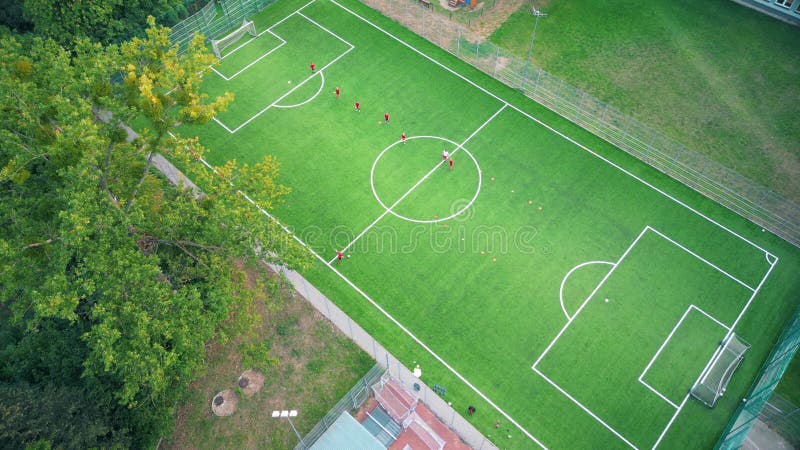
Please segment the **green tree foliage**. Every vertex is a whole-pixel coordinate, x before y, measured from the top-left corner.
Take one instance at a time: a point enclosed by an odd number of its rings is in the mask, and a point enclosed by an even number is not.
[[[11,2],[9,7],[11,26],[24,24],[17,15],[20,8],[24,11],[24,19],[33,25],[36,34],[53,39],[65,45],[70,45],[80,38],[88,38],[95,42],[107,43],[118,42],[140,33],[145,26],[146,18],[150,16],[158,17],[161,24],[172,25],[186,15],[185,0],[114,0],[92,1],[58,0],[22,0],[18,2]]]
[[[0,24],[4,25],[19,32],[31,31],[32,25],[24,19],[23,12],[23,0],[0,0]]]
[[[2,334],[0,381],[33,395],[44,390],[56,398],[92,397],[109,420],[87,424],[83,443],[103,446],[112,441],[136,447],[151,445],[170,423],[170,411],[184,387],[202,368],[206,342],[245,330],[249,316],[236,314],[239,305],[252,301],[253,292],[245,286],[244,270],[264,259],[292,266],[304,266],[308,255],[292,238],[258,212],[237,189],[243,189],[264,208],[271,208],[289,190],[278,182],[278,163],[270,157],[252,166],[229,163],[210,171],[195,161],[205,154],[200,142],[174,135],[178,123],[205,123],[232,99],[229,95],[209,100],[198,89],[212,59],[199,36],[180,57],[167,39],[167,31],[150,19],[146,36],[120,45],[103,46],[81,39],[70,53],[51,40],[8,36],[0,38],[0,311],[9,316]],[[204,195],[173,187],[151,166],[156,151],[184,168],[201,187]],[[27,444],[73,446],[57,434],[44,432],[32,435],[14,435]],[[123,120],[138,123],[137,137],[131,140],[121,126]],[[48,411],[60,411],[62,404],[53,404]],[[232,180],[250,180],[233,187]]]

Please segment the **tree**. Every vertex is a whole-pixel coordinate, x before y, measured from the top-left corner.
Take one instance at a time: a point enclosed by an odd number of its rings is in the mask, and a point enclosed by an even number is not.
[[[6,25],[10,28],[20,32],[30,31],[32,25],[24,19],[23,12],[23,0],[0,0],[0,24]]]
[[[142,441],[133,445],[150,445],[169,421],[169,412],[187,383],[201,370],[207,341],[244,330],[245,321],[233,313],[239,303],[252,301],[252,292],[244,286],[243,270],[256,265],[261,258],[292,266],[305,266],[308,253],[280,228],[254,209],[237,189],[242,188],[264,208],[273,207],[289,189],[278,183],[278,163],[270,157],[253,166],[229,163],[210,172],[194,161],[205,154],[200,142],[174,135],[180,123],[205,123],[232,100],[230,94],[210,101],[200,91],[202,79],[213,59],[198,36],[180,56],[167,40],[167,31],[150,18],[146,37],[107,47],[81,39],[69,53],[49,39],[0,37],[0,298],[18,335],[3,359],[31,357],[30,339],[57,323],[82,331],[79,336],[50,334],[77,349],[80,387],[108,394],[129,412],[123,420]],[[171,186],[152,167],[153,153],[159,152],[187,170],[205,192],[202,196]],[[128,141],[119,121],[136,118],[138,138]],[[1,373],[0,380],[38,382],[45,380]],[[48,359],[39,366],[58,367],[55,361]],[[234,188],[233,179],[249,181]]]
[[[162,25],[172,25],[187,13],[183,0],[114,0],[92,1],[56,0],[25,0],[16,3],[22,5],[25,20],[33,25],[34,30],[37,35],[51,38],[64,45],[70,46],[80,39],[85,38],[105,44],[119,42],[140,34],[146,27],[146,17],[151,16],[158,17]],[[13,23],[24,24],[15,16],[11,16]],[[10,12],[16,13],[18,6]]]

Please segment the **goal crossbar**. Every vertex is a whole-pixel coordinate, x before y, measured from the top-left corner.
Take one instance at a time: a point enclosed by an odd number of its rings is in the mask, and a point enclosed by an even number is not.
[[[744,358],[744,353],[749,349],[750,345],[734,333],[730,333],[732,334],[721,344],[712,361],[701,376],[697,383],[693,386],[690,392],[692,396],[703,403],[710,408],[714,406],[719,397],[723,395],[730,380],[734,372],[739,366]]]
[[[240,27],[227,35],[215,40],[211,40],[212,51],[218,58],[222,58],[222,51],[239,40],[244,36],[249,34],[254,37],[257,37],[257,33],[253,21],[244,20]]]

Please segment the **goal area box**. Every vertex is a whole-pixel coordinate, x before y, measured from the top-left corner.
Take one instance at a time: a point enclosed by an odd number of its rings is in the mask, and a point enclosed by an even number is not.
[[[713,408],[719,398],[723,395],[732,376],[741,363],[744,357],[744,353],[749,349],[750,345],[734,333],[731,333],[726,340],[722,342],[715,355],[708,367],[701,375],[697,382],[690,391],[692,396],[710,408]]]

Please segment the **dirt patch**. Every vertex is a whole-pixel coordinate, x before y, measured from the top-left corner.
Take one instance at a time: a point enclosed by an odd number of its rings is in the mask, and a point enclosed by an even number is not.
[[[463,8],[463,6],[461,6],[451,7],[448,0],[439,0],[439,5],[444,9],[450,11],[457,11]]]
[[[205,373],[191,383],[186,401],[177,408],[173,435],[164,439],[159,449],[187,449],[252,448],[291,449],[297,444],[297,439],[286,419],[271,419],[271,411],[295,409],[301,413],[291,420],[300,434],[305,435],[352,386],[374,365],[374,361],[337,330],[300,296],[293,293],[285,283],[273,278],[273,282],[248,309],[235,314],[253,314],[258,316],[249,334],[231,339],[214,341],[208,344]],[[235,413],[223,419],[215,415],[207,407],[222,387],[241,390]],[[264,346],[273,362],[265,369],[247,364],[242,348],[253,345]],[[259,391],[246,395],[251,386],[260,381],[262,386]],[[246,388],[240,387],[240,374],[248,379]],[[256,368],[261,378],[247,370]],[[255,288],[249,277],[248,286]]]
[[[230,416],[236,409],[238,400],[234,392],[230,389],[226,389],[215,396],[212,400],[211,408],[214,414],[221,417]]]
[[[246,370],[239,378],[237,383],[239,387],[245,395],[250,396],[258,392],[262,389],[265,379],[264,375],[257,371],[253,370]]]
[[[496,0],[489,6],[484,8],[484,3],[480,3],[473,9],[468,11],[477,17],[470,21],[470,29],[483,38],[486,39],[510,17],[515,12],[521,8],[528,5],[528,1],[524,0]]]

